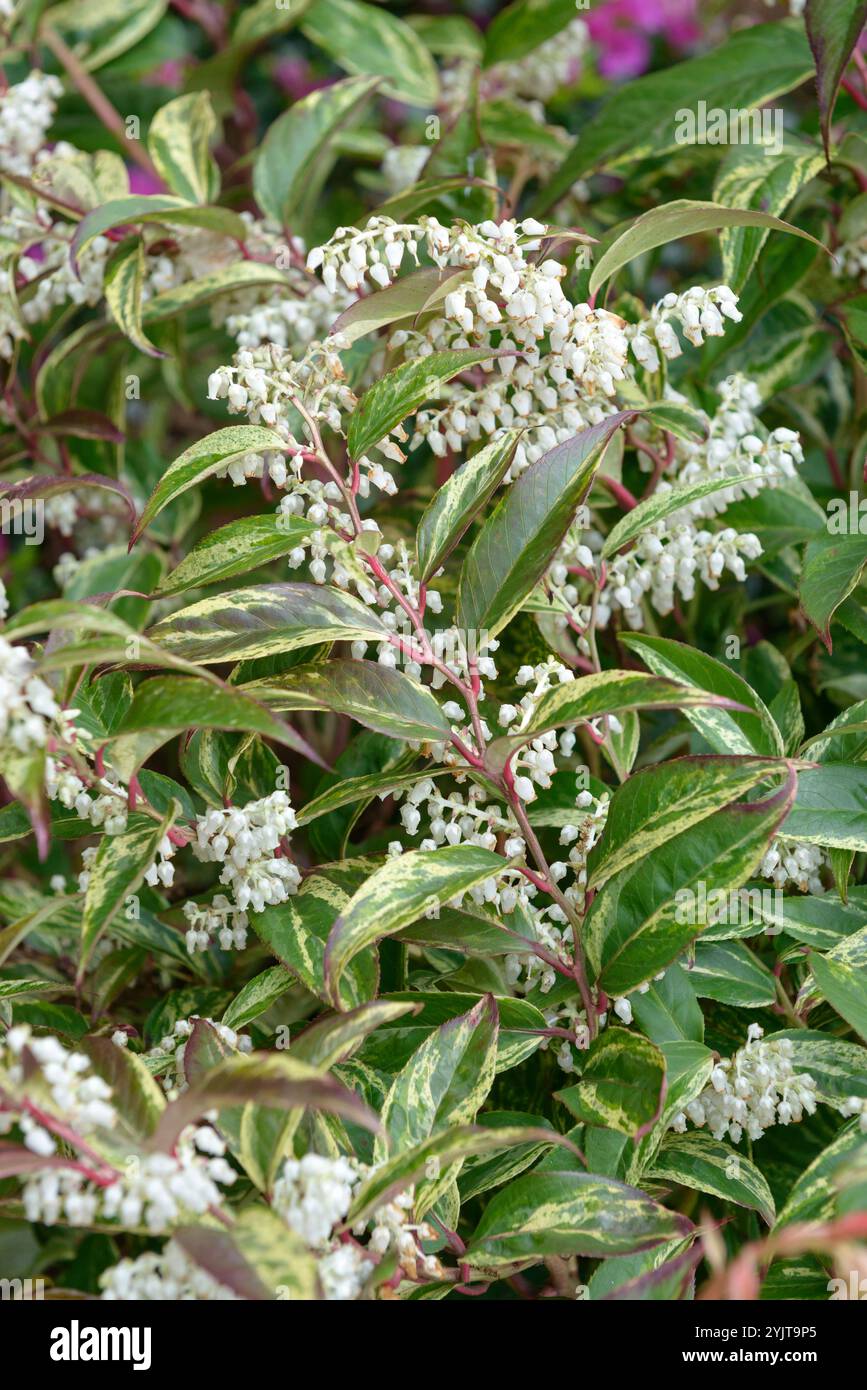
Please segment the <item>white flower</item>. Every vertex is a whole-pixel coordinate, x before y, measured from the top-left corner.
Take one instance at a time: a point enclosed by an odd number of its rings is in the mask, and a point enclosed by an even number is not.
[[[182,1248],[173,1240],[169,1240],[160,1252],[147,1252],[134,1259],[125,1259],[100,1274],[101,1299],[113,1301],[235,1301],[239,1298],[233,1291],[222,1285],[205,1270],[193,1262]]]
[[[300,1159],[286,1159],[274,1186],[272,1205],[289,1227],[299,1235],[314,1249],[326,1247],[334,1227],[349,1211],[354,1188],[361,1176],[357,1164],[346,1158],[327,1158],[314,1153],[309,1153]]]
[[[296,865],[283,854],[277,854],[282,842],[296,826],[295,815],[285,791],[277,791],[242,808],[234,807],[223,810],[211,810],[196,820],[196,838],[192,843],[193,851],[200,860],[224,864],[219,882],[231,887],[234,907],[242,914],[251,906],[260,913],[266,906],[283,902],[297,890],[301,877]]]
[[[748,1030],[747,1042],[728,1060],[721,1061],[713,1070],[709,1085],[675,1117],[671,1127],[681,1132],[685,1131],[687,1119],[698,1127],[707,1126],[718,1141],[727,1137],[737,1144],[745,1132],[752,1141],[762,1138],[766,1129],[777,1123],[787,1124],[813,1114],[816,1108],[816,1083],[809,1074],[795,1072],[792,1060],[794,1049],[791,1040],[771,1038],[764,1042],[761,1026],[752,1023]]]

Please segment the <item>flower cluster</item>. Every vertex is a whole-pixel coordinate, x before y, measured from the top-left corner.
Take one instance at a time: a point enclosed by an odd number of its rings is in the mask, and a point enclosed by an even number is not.
[[[830,863],[828,855],[821,847],[804,842],[778,837],[772,842],[761,863],[760,874],[771,881],[780,889],[793,885],[801,892],[819,895],[825,893],[825,885],[821,877],[822,870],[828,868]]]
[[[575,18],[555,35],[540,44],[522,58],[494,65],[485,75],[485,96],[526,98],[534,104],[548,101],[562,87],[577,80],[587,49],[590,37],[587,25],[581,18]]]
[[[82,1134],[98,1129],[111,1129],[118,1116],[111,1102],[111,1088],[92,1069],[90,1061],[84,1054],[67,1050],[55,1036],[35,1037],[29,1025],[19,1024],[7,1031],[0,1060],[14,1092],[23,1085],[35,1064],[46,1090],[49,1112],[41,1124],[26,1110],[17,1105],[14,1093],[4,1098],[0,1090],[0,1132],[6,1132],[14,1122],[20,1127],[27,1147],[43,1157],[55,1153],[55,1140],[47,1127],[55,1117]]]
[[[220,367],[208,377],[209,399],[226,399],[230,414],[245,413],[252,424],[261,424],[278,432],[285,439],[287,452],[296,456],[311,445],[311,422],[318,422],[338,433],[342,432],[343,413],[354,408],[357,399],[345,383],[345,374],[338,351],[344,341],[337,338],[311,344],[304,356],[297,362],[287,350],[271,346],[258,349],[243,349],[236,354],[233,366]],[[268,474],[277,487],[285,487],[287,476],[285,461],[268,457]],[[258,472],[231,471],[227,470],[235,483],[243,482],[246,476],[262,476],[263,467],[258,465]]]
[[[25,754],[44,746],[65,716],[51,689],[34,671],[35,663],[24,647],[11,644],[0,635],[0,745],[4,744],[17,753]],[[68,711],[69,718],[73,717],[75,711]],[[65,729],[60,736],[65,737]]]
[[[7,88],[0,103],[0,162],[5,170],[27,177],[31,173],[36,156],[44,144],[47,132],[53,121],[57,100],[64,91],[60,78],[33,69],[23,81]]]
[[[183,911],[189,925],[185,938],[188,951],[193,955],[197,950],[205,951],[216,941],[222,950],[243,950],[247,943],[248,916],[231,903],[224,894],[216,894],[209,904],[200,904],[190,901],[184,904]]]
[[[193,851],[201,861],[222,863],[220,882],[231,887],[234,907],[243,913],[251,906],[260,913],[266,906],[283,902],[296,891],[300,881],[300,872],[284,851],[284,840],[296,826],[296,818],[286,792],[278,790],[268,796],[244,806],[210,810],[196,820],[196,838],[192,843]]]
[[[434,1231],[427,1224],[415,1225],[409,1223],[415,1199],[412,1187],[376,1209],[371,1217],[356,1225],[343,1239],[335,1236],[335,1228],[347,1217],[357,1184],[372,1171],[356,1160],[340,1156],[329,1158],[311,1152],[298,1159],[286,1159],[275,1184],[272,1205],[285,1222],[318,1256],[318,1271],[325,1301],[357,1299],[381,1257],[394,1248],[402,1272],[410,1279],[437,1278],[441,1272],[438,1259],[423,1253],[420,1241],[434,1238]],[[369,1231],[366,1246],[358,1242]]]
[[[235,1301],[239,1296],[217,1281],[206,1271],[192,1261],[180,1245],[170,1239],[159,1252],[146,1252],[134,1259],[125,1259],[104,1271],[100,1277],[101,1299],[111,1301]]]
[[[81,777],[70,768],[49,757],[46,761],[45,790],[50,800],[56,800],[67,809],[74,810],[79,817],[110,835],[121,834],[126,829],[128,817],[128,791],[110,770],[95,780],[89,789]]]
[[[668,360],[676,359],[683,351],[672,323],[677,323],[688,341],[695,347],[703,346],[704,336],[717,337],[724,335],[724,317],[739,323],[743,317],[737,306],[738,296],[727,286],[721,285],[710,289],[694,286],[680,295],[670,292],[654,306],[648,319],[625,329],[634,357],[645,370],[658,371],[660,364],[657,348]]]
[[[740,533],[730,526],[712,530],[712,524],[731,504],[794,477],[804,457],[798,434],[782,426],[766,433],[755,413],[762,403],[756,384],[736,374],[720,383],[720,404],[713,416],[705,416],[707,437],[703,440],[672,439],[668,457],[662,457],[656,496],[697,483],[719,484],[715,490],[643,529],[631,548],[613,557],[603,571],[597,555],[603,541],[599,534],[572,527],[544,581],[563,625],[577,632],[579,651],[586,652],[581,639],[590,617],[588,597],[593,586],[599,590],[595,619],[602,628],[617,611],[631,628],[644,626],[643,601],[664,617],[672,612],[679,598],[687,602],[695,595],[697,582],[714,591],[727,571],[740,583],[747,578],[746,563],[762,555],[762,545],[754,533]],[[647,452],[639,452],[639,465],[648,471],[653,464]],[[635,432],[639,445],[647,442],[647,427],[638,425]]]
[[[567,269],[554,258],[540,259],[547,228],[533,219],[445,227],[432,217],[422,217],[417,224],[399,224],[382,216],[371,218],[364,229],[340,227],[328,243],[311,251],[308,266],[321,268],[326,285],[335,284],[338,276],[352,289],[365,290],[368,275],[376,288],[391,285],[407,254],[417,263],[421,242],[432,261],[441,269],[454,271],[454,286],[444,297],[441,311],[432,311],[420,327],[393,331],[388,344],[419,358],[447,348],[491,348],[491,359],[443,389],[444,406],[417,412],[412,447],[426,440],[435,454],[442,455],[516,424],[526,428],[510,472],[514,476],[548,449],[610,413],[617,384],[625,379],[628,344],[622,319],[612,313],[569,301],[560,284]]]
[[[344,1157],[328,1158],[311,1152],[298,1159],[286,1159],[274,1186],[272,1205],[284,1221],[313,1249],[321,1250],[327,1247],[334,1226],[346,1216],[350,1208],[354,1188],[362,1176],[357,1162]]]
[[[862,235],[842,243],[837,247],[832,265],[833,273],[839,277],[851,279],[861,282],[867,281],[867,232]]]
[[[167,1034],[144,1055],[152,1071],[159,1074],[164,1090],[172,1097],[185,1090],[187,1085],[184,1062],[187,1045],[195,1025],[200,1019],[198,1015],[192,1015],[188,1018],[177,1020],[171,1032]],[[230,1049],[245,1053],[252,1051],[252,1040],[248,1035],[239,1033],[227,1025],[208,1018],[200,1020],[213,1028],[220,1043]],[[119,1046],[125,1044],[126,1034],[122,1034],[116,1038]]]
[[[686,1132],[688,1120],[697,1127],[707,1126],[717,1140],[728,1137],[737,1145],[745,1133],[753,1141],[760,1139],[768,1128],[777,1123],[787,1125],[815,1112],[817,1102],[815,1081],[808,1073],[796,1073],[792,1060],[794,1046],[789,1039],[763,1039],[763,1029],[757,1024],[750,1024],[746,1043],[729,1059],[723,1059],[714,1067],[709,1085],[672,1120],[671,1128],[680,1133]]]
[[[125,1170],[97,1183],[75,1167],[40,1170],[26,1179],[22,1196],[27,1220],[52,1225],[62,1222],[74,1226],[118,1221],[125,1227],[144,1226],[150,1234],[162,1234],[221,1203],[221,1189],[234,1183],[236,1174],[223,1156],[226,1147],[210,1125],[183,1131],[172,1154],[156,1153],[129,1156]]]

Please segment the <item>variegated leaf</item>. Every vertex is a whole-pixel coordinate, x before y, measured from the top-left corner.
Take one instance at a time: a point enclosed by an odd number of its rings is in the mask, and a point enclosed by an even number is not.
[[[681,1134],[669,1134],[647,1173],[648,1179],[663,1179],[757,1211],[768,1225],[772,1225],[775,1217],[773,1196],[763,1173],[749,1157],[701,1129]]]
[[[500,872],[509,861],[498,855],[470,844],[441,847],[434,852],[410,851],[390,860],[374,873],[343,908],[329,936],[325,964],[329,993],[336,1007],[340,1007],[339,984],[347,965],[364,947],[383,937],[392,935],[427,913],[464,894]]]
[[[167,651],[197,663],[243,660],[285,652],[330,641],[387,640],[388,631],[373,611],[354,596],[334,588],[308,583],[276,583],[249,587],[215,595],[170,615],[155,625],[148,634],[155,644]]]
[[[592,1173],[541,1171],[520,1177],[492,1197],[467,1247],[465,1259],[471,1266],[488,1270],[528,1259],[579,1255],[600,1258],[645,1249],[687,1233],[689,1222],[677,1213],[669,1211],[633,1187]]]

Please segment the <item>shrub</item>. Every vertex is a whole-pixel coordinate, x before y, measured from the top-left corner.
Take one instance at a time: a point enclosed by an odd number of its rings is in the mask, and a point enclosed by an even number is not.
[[[0,895],[0,1211],[29,1253],[13,1274],[112,1299],[591,1298],[846,1297],[864,1260],[867,1105],[867,689],[864,666],[867,109],[860,0],[808,0],[805,16],[703,28],[669,16],[653,39],[619,2],[579,15],[561,0],[460,7],[326,0],[290,5],[3,6],[10,79],[0,106],[3,626],[0,638],[0,827],[6,876]]]

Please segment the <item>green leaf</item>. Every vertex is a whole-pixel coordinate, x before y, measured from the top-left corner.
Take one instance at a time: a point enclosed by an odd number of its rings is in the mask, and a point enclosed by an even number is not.
[[[867,700],[861,700],[850,706],[830,722],[824,731],[804,743],[801,750],[804,755],[808,752],[810,760],[822,763],[833,762],[855,763],[867,760]]]
[[[619,1182],[589,1173],[542,1171],[523,1175],[496,1194],[488,1204],[463,1256],[469,1265],[491,1270],[512,1262],[578,1255],[600,1258],[645,1249],[685,1233],[690,1224],[679,1213],[670,1212],[638,1190]]]
[[[407,318],[414,318],[425,309],[431,299],[442,286],[451,284],[467,272],[424,267],[401,277],[385,288],[356,300],[334,322],[330,332],[345,336],[350,344],[368,334]]]
[[[708,436],[708,420],[705,414],[682,402],[670,401],[657,401],[642,407],[642,416],[656,427],[663,430],[668,430],[679,438],[692,442],[705,440]]]
[[[238,425],[218,430],[192,445],[170,464],[152,493],[142,513],[131,539],[131,546],[156,516],[170,503],[201,481],[250,453],[273,451],[285,452],[285,441],[275,432],[262,426]]]
[[[167,355],[153,346],[143,331],[141,317],[141,298],[145,272],[145,262],[143,242],[140,236],[124,239],[112,254],[106,265],[104,287],[106,302],[113,319],[124,335],[141,351],[152,357],[163,357]]]
[[[350,458],[357,460],[378,444],[427,400],[437,397],[445,383],[460,372],[480,363],[492,361],[497,354],[492,348],[480,349],[455,349],[437,352],[407,361],[376,381],[363,395],[350,420],[347,441]]]
[[[160,822],[151,822],[145,826],[129,829],[118,835],[105,835],[100,842],[96,857],[90,869],[83,910],[81,944],[78,972],[79,980],[83,979],[88,960],[99,938],[128,897],[136,892],[143,880],[145,872],[154,861],[159,844],[166,835],[174,819],[174,809]]]
[[[466,557],[460,576],[456,624],[465,629],[494,637],[516,614],[545,571],[572,522],[577,509],[588,492],[605,446],[619,427],[635,416],[633,412],[621,412],[609,417],[548,452],[530,466],[514,481],[482,528]]]
[[[487,749],[486,764],[490,770],[499,771],[515,750],[547,730],[629,710],[673,708],[689,712],[698,707],[730,708],[733,702],[726,696],[716,694],[660,676],[649,676],[631,671],[609,670],[588,675],[556,686],[541,698],[527,728],[519,734],[502,736],[491,743]]]
[[[296,102],[269,127],[256,156],[253,167],[253,187],[256,200],[263,213],[279,226],[306,220],[314,207],[336,157],[333,146],[337,133],[357,116],[369,100],[378,84],[377,79],[351,78],[315,91]]]
[[[786,232],[820,244],[810,234],[765,212],[747,209],[725,207],[714,203],[683,199],[653,208],[636,219],[634,223],[608,247],[593,268],[589,284],[591,295],[628,263],[649,251],[679,238],[729,227],[758,227]]]
[[[859,851],[867,850],[867,766],[829,763],[799,773],[797,796],[785,828],[787,836],[826,846]]]
[[[380,1070],[394,1073],[408,1062],[412,1054],[425,1040],[431,1032],[445,1022],[473,1008],[478,1002],[481,992],[459,993],[454,990],[419,990],[391,992],[386,996],[389,1000],[414,1003],[419,1011],[416,1016],[389,1025],[367,1040],[363,1052],[364,1061]],[[546,1023],[542,1012],[527,1000],[495,995],[499,1019],[497,1062],[498,1074],[518,1065],[538,1049]]]
[[[743,796],[779,768],[779,763],[744,757],[691,756],[667,761],[635,773],[612,794],[603,834],[588,858],[588,886],[597,887],[615,873],[641,858],[653,848],[663,844],[675,834]]]
[[[816,1083],[819,1100],[835,1102],[853,1096],[867,1098],[867,1050],[857,1044],[804,1028],[796,1028],[773,1034],[776,1040],[787,1040],[791,1045],[792,1064],[796,1072],[804,1071],[811,1075]]]
[[[374,612],[355,597],[334,588],[308,583],[276,583],[245,588],[209,597],[163,619],[150,629],[149,636],[158,647],[197,663],[246,660],[332,641],[387,640],[388,632]]]
[[[835,611],[860,582],[867,560],[867,535],[855,533],[843,536],[827,535],[811,540],[806,548],[799,589],[801,604],[806,615],[816,628],[829,652],[832,648],[830,625]]]
[[[574,1150],[574,1145],[564,1136],[540,1127],[527,1126],[487,1127],[480,1125],[464,1125],[436,1133],[411,1150],[400,1153],[378,1166],[357,1188],[347,1219],[350,1225],[366,1217],[425,1174],[432,1163],[446,1164],[472,1157],[503,1151],[533,1143],[554,1144]]]
[[[867,20],[867,3],[863,0],[808,0],[805,11],[806,31],[816,64],[816,79],[822,134],[827,158],[830,162],[830,129],[835,102],[843,75]]]
[[[284,966],[278,965],[269,968],[257,975],[244,986],[231,1002],[223,1014],[221,1023],[236,1030],[241,1029],[272,1007],[292,986],[293,976]]]
[[[238,15],[232,38],[233,43],[256,43],[269,38],[295,25],[309,6],[312,0],[283,0],[280,6],[276,7],[273,0],[252,0]]]
[[[855,1122],[843,1127],[839,1134],[809,1165],[795,1183],[777,1217],[773,1231],[780,1231],[785,1227],[795,1223],[824,1221],[834,1214],[839,1191],[837,1177],[852,1161],[855,1156],[864,1152],[867,1141]]]
[[[209,151],[219,127],[208,92],[201,91],[178,97],[161,107],[151,120],[147,140],[148,151],[164,182],[174,193],[190,202],[204,204],[214,199],[219,191],[219,171]]]
[[[285,1108],[309,1107],[342,1116],[353,1123],[374,1132],[378,1129],[378,1121],[363,1102],[334,1079],[299,1061],[284,1055],[254,1054],[234,1054],[206,1072],[165,1108],[153,1137],[153,1148],[164,1151],[170,1151],[184,1127],[212,1109],[238,1105],[248,1101]]]
[[[774,977],[746,946],[737,941],[717,942],[699,941],[696,946],[694,962],[689,972],[689,981],[697,997],[712,999],[741,1008],[771,1007],[777,1000]]]
[[[28,912],[23,916],[14,920],[0,931],[0,967],[4,964],[15,949],[29,934],[47,921],[62,914],[64,910],[74,900],[59,895],[55,898],[41,902],[39,906]]]
[[[165,290],[146,301],[142,308],[142,321],[145,325],[173,318],[189,309],[195,308],[210,302],[222,295],[271,285],[286,291],[288,277],[276,266],[249,260],[237,262]]]
[[[89,1057],[93,1071],[111,1086],[113,1093],[112,1100],[124,1122],[129,1126],[131,1133],[140,1138],[151,1136],[166,1105],[162,1091],[141,1057],[123,1047],[118,1047],[107,1037],[85,1037],[78,1046]]]
[[[444,1023],[426,1039],[395,1078],[382,1109],[384,1136],[377,1141],[379,1158],[384,1159],[390,1153],[399,1153],[422,1142],[435,1132],[447,1130],[474,1120],[494,1081],[499,1021],[495,999],[489,994],[468,1012]]]
[[[744,711],[695,705],[685,709],[686,716],[716,753],[781,757],[784,752],[782,739],[776,724],[763,702],[742,677],[721,662],[707,654],[683,643],[632,633],[621,639],[658,676],[679,680],[746,707]]]
[[[88,245],[96,238],[118,227],[146,223],[201,227],[243,243],[248,229],[239,215],[224,208],[212,206],[201,207],[190,203],[184,199],[168,195],[131,195],[111,200],[86,215],[78,225],[71,243],[71,254],[74,261],[78,260]]]
[[[46,16],[52,28],[60,30],[70,44],[76,44],[77,55],[86,71],[96,71],[136,46],[159,24],[167,10],[166,0],[65,0],[63,4],[50,6],[50,16]]]
[[[659,1118],[665,1084],[665,1064],[663,1054],[652,1042],[636,1033],[617,1027],[608,1027],[591,1045],[582,1065],[580,1083],[555,1094],[577,1120],[585,1124],[606,1127],[638,1140]]]
[[[489,67],[500,62],[511,62],[523,57],[568,26],[576,16],[575,0],[514,0],[507,7],[496,14],[488,28],[485,37],[484,66]]]
[[[358,801],[369,801],[375,797],[383,798],[392,792],[409,788],[427,776],[445,775],[448,770],[422,767],[414,771],[403,773],[398,770],[378,772],[349,778],[343,778],[313,798],[297,813],[298,824],[303,825],[335,810]]]
[[[812,974],[823,996],[858,1034],[867,1041],[867,926],[859,932],[847,938],[825,955],[813,954],[810,958]]]
[[[602,549],[603,558],[611,557],[656,523],[678,512],[695,501],[732,487],[734,483],[768,476],[764,474],[744,474],[740,480],[731,477],[707,479],[684,487],[660,485],[652,495],[640,501],[619,520],[606,537]]]
[[[129,778],[155,750],[177,735],[192,729],[211,728],[257,733],[293,748],[321,766],[325,766],[318,754],[289,726],[240,691],[218,686],[197,677],[168,676],[149,679],[137,687],[132,703],[113,736],[112,765],[122,777]]]
[[[443,742],[450,738],[450,725],[430,690],[399,670],[385,667],[374,661],[334,659],[327,662],[296,667],[279,677],[268,677],[242,688],[274,711],[327,710],[346,715],[373,730],[401,739]]]
[[[321,1068],[329,1068],[345,1061],[354,1053],[367,1036],[384,1025],[416,1011],[416,1006],[409,1002],[378,999],[361,1005],[347,1013],[339,1013],[320,1017],[293,1040],[292,1049],[295,1057]]]
[[[416,548],[420,582],[427,583],[442,566],[474,519],[485,507],[502,480],[511,463],[520,434],[520,430],[508,430],[465,461],[436,493],[424,513],[417,529]]]
[[[659,1044],[665,1058],[667,1087],[661,1115],[657,1123],[649,1134],[633,1147],[625,1173],[628,1181],[642,1181],[645,1172],[668,1135],[674,1116],[685,1110],[692,1100],[698,1097],[709,1081],[715,1062],[715,1055],[709,1048],[695,1041],[675,1040]]]
[[[462,895],[502,870],[508,861],[501,856],[475,846],[465,844],[439,848],[434,852],[410,851],[390,860],[372,874],[341,912],[330,933],[326,953],[326,972],[331,1000],[335,1007],[342,1007],[338,997],[340,979],[349,962],[364,947],[385,936],[391,936],[426,913]]]
[[[758,1212],[767,1225],[772,1225],[775,1217],[775,1207],[772,1193],[762,1172],[748,1157],[702,1130],[682,1134],[669,1134],[648,1173],[648,1178],[668,1181],[718,1197],[725,1202],[731,1202]]]
[[[298,893],[283,903],[250,915],[251,924],[258,937],[283,964],[315,995],[325,1002],[329,1002],[325,969],[325,952],[328,936],[339,913],[349,900],[349,892],[317,873],[306,878]],[[375,950],[369,947],[350,961],[340,983],[340,1009],[350,1010],[371,999],[376,993],[378,982],[378,965]]]
[[[172,1237],[189,1258],[222,1286],[229,1289],[239,1298],[249,1300],[314,1301],[321,1297],[317,1272],[317,1261],[300,1236],[294,1233],[274,1211],[259,1204],[243,1208],[228,1229],[200,1226],[181,1227]]]
[[[667,968],[661,980],[653,980],[646,991],[633,993],[630,1002],[637,1025],[651,1041],[659,1045],[670,1042],[685,1041],[702,1042],[704,1037],[704,1018],[691,985],[689,973],[676,963]]]
[[[751,26],[732,36],[727,42],[707,53],[642,77],[615,91],[585,128],[572,151],[538,196],[536,208],[546,209],[556,203],[579,178],[602,167],[616,168],[678,149],[683,154],[677,112],[697,108],[698,101],[706,101],[706,108],[746,111],[762,106],[810,79],[813,65],[802,26],[778,22]]]
[[[288,554],[311,535],[316,527],[299,517],[279,518],[275,515],[266,514],[241,518],[207,534],[192,547],[176,567],[160,582],[155,592],[160,597],[179,593],[192,588],[204,587],[259,568]]]
[[[302,28],[307,38],[326,52],[339,66],[352,73],[369,74],[382,79],[382,92],[396,100],[427,109],[436,107],[439,100],[439,82],[436,67],[427,49],[408,24],[381,6],[353,0],[317,0],[304,16]]]
[[[585,921],[585,948],[600,986],[609,994],[618,995],[634,989],[664,968],[706,928],[706,908],[713,894],[734,892],[754,873],[793,801],[796,780],[792,774],[780,790],[764,800],[716,812],[674,836],[610,878],[595,897]]]
[[[824,161],[817,148],[788,135],[785,147],[778,154],[768,147],[736,146],[721,167],[714,188],[714,202],[733,207],[749,208],[780,216],[798,192],[822,169]],[[767,239],[769,227],[728,228],[722,231],[720,239],[723,265],[723,282],[739,294],[754,270],[760,253]]]

